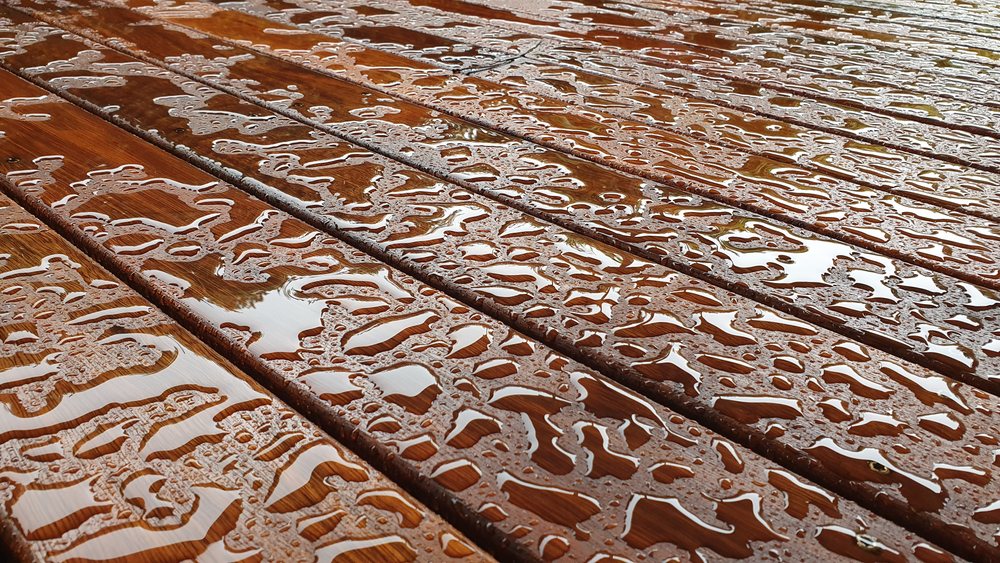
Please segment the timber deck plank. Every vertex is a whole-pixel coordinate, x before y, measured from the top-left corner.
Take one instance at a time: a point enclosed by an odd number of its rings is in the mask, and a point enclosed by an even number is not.
[[[640,82],[633,83],[612,67],[584,69],[565,58],[556,59],[534,52],[548,40],[505,33],[503,29],[452,13],[423,11],[402,1],[379,1],[380,11],[369,15],[361,9],[374,3],[341,1],[334,5],[305,2],[224,4],[276,21],[415,58],[423,62],[521,88],[581,107],[592,107],[600,111],[698,139],[702,138],[736,149],[798,165],[817,172],[991,219],[1000,218],[1000,205],[986,185],[1000,182],[1000,175],[863,142],[826,131],[801,127],[734,108],[729,104],[687,97]],[[505,35],[511,35],[509,42],[503,43]]]
[[[777,451],[780,459],[826,485],[843,490],[843,479],[862,489],[869,503],[895,489],[901,481],[854,469],[844,455],[894,449],[903,426],[917,429],[927,440],[893,454],[895,471],[920,476],[930,459],[945,465],[962,458],[967,467],[986,467],[993,461],[990,451],[966,452],[963,433],[928,431],[927,417],[940,416],[941,403],[913,391],[913,381],[941,381],[961,401],[948,403],[966,426],[989,427],[991,413],[998,409],[988,395],[893,361],[893,357],[853,344],[838,336],[707,284],[553,226],[389,160],[221,92],[202,87],[196,104],[186,78],[153,67],[139,75],[144,63],[104,49],[102,57],[29,75],[70,97],[100,108],[118,102],[109,115],[190,156],[207,160],[209,168],[234,170],[242,184],[257,195],[283,201],[288,212],[375,254],[475,307],[480,307],[511,326],[553,344],[614,378],[642,389],[663,380],[670,382],[646,393],[690,414],[711,413],[714,426],[764,453]],[[94,46],[61,34],[48,45],[35,25],[34,42],[4,61],[22,71],[49,59],[82,61],[82,52]],[[936,487],[940,476],[930,475],[929,489],[912,486],[901,492],[896,510],[935,511],[954,492]],[[865,431],[870,413],[892,411],[899,429],[883,433]],[[823,443],[832,426],[851,439],[851,447]],[[964,482],[953,489],[970,501],[986,491]],[[153,252],[160,243],[142,247],[109,244],[129,255]],[[833,389],[851,389],[853,406],[833,399]],[[280,161],[260,166],[269,146],[276,147]],[[103,82],[116,67],[123,81]],[[217,125],[222,116],[248,124]],[[405,231],[387,225],[389,215],[398,225],[412,225]],[[811,432],[803,420],[820,418]],[[977,393],[975,406],[966,403],[969,393]],[[176,101],[157,105],[153,97]],[[921,408],[912,404],[915,397],[926,403]],[[335,190],[323,178],[336,178]],[[310,186],[310,170],[319,177]],[[865,481],[882,482],[866,488]],[[71,71],[73,83],[63,80]]]

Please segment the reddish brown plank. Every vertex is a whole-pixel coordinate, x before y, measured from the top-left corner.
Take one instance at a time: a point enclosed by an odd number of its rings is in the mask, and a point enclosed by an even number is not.
[[[992,27],[1000,27],[997,7],[990,2],[957,2],[943,1],[929,2],[918,0],[895,0],[887,5],[865,0],[854,0],[846,2],[830,2],[835,7],[851,10],[877,11],[884,16],[915,18],[924,21],[948,23],[971,24],[975,25],[965,25],[965,28],[985,34],[990,33]],[[800,4],[802,0],[783,0],[793,4]]]
[[[533,53],[538,45],[553,42],[504,30],[458,14],[418,9],[401,0],[316,2],[312,0],[279,1],[225,2],[224,7],[259,14],[272,20],[356,42],[549,97],[580,107],[589,107],[599,111],[756,154],[871,187],[994,220],[1000,219],[1000,200],[992,186],[1000,184],[1000,175],[881,146],[735,109],[726,104],[676,94],[615,72],[615,67],[582,67]],[[364,12],[369,5],[382,6],[371,15]]]
[[[872,28],[853,36],[823,29],[822,22],[795,22],[811,25],[813,29],[796,33],[768,33],[762,8],[747,10],[702,3],[697,11],[686,11],[680,3],[660,5],[596,2],[585,5],[573,1],[553,0],[538,2],[503,0],[488,5],[557,24],[564,31],[604,30],[635,37],[653,39],[662,46],[653,48],[664,61],[670,52],[693,57],[686,66],[709,75],[741,79],[815,99],[823,99],[889,115],[972,130],[991,137],[1000,95],[989,86],[1000,78],[999,57],[988,49],[978,49],[946,42],[946,37],[924,40],[899,34],[880,34]],[[858,49],[858,42],[883,48]],[[954,82],[956,75],[967,80]]]
[[[1000,252],[993,253],[990,243],[1000,238],[1000,230],[994,222],[947,212],[901,195],[887,195],[775,160],[748,155],[723,146],[674,135],[592,109],[580,111],[572,106],[511,87],[461,75],[432,78],[435,67],[372,50],[362,50],[329,62],[305,53],[328,50],[329,37],[298,34],[294,27],[278,27],[270,20],[224,12],[197,18],[164,17],[232,42],[248,41],[302,61],[306,67],[325,70],[330,66],[340,68],[351,60],[363,72],[352,72],[347,68],[338,74],[361,85],[462,118],[482,127],[490,128],[658,181],[672,181],[690,193],[759,213],[821,234],[984,286],[1000,290]]]
[[[961,94],[956,86],[977,80],[976,70],[982,65],[995,65],[1000,44],[990,34],[989,26],[964,25],[946,18],[909,17],[883,9],[872,9],[808,0],[787,2],[760,0],[750,3],[719,2],[712,0],[649,0],[642,2],[644,7],[659,11],[683,12],[691,18],[710,14],[710,20],[746,24],[752,21],[757,25],[769,27],[773,32],[769,34],[764,29],[758,29],[765,37],[765,41],[779,42],[778,34],[784,34],[789,45],[801,38],[810,47],[841,54],[849,42],[854,42],[853,56],[865,61],[882,61],[879,51],[886,51],[902,68],[934,73],[948,78],[949,90]],[[925,45],[940,56],[922,58],[917,56]],[[899,59],[895,54],[906,50],[905,58]],[[608,7],[619,7],[620,3],[608,2]],[[964,62],[974,63],[967,67]]]
[[[673,49],[669,44],[651,37],[640,37],[613,30],[562,29],[560,23],[497,7],[456,0],[418,0],[409,3],[473,18],[475,22],[502,27],[504,32],[484,36],[494,48],[505,49],[516,44],[516,50],[556,64],[568,64],[583,70],[597,70],[614,75],[618,80],[657,87],[671,92],[732,106],[803,126],[852,137],[863,142],[870,142],[995,172],[1000,171],[1000,145],[994,138],[960,130],[950,130],[908,117],[888,115],[829,100],[815,100],[813,95],[801,95],[758,83],[750,77],[728,79],[724,76],[707,74],[692,67],[702,59],[695,49]]]

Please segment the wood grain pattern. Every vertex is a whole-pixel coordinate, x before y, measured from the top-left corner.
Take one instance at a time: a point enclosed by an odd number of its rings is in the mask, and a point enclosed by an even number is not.
[[[0,255],[0,539],[23,561],[473,561],[628,563],[651,561],[1000,561],[1000,491],[993,477],[1000,453],[1000,316],[1000,201],[992,184],[1000,177],[1000,42],[990,35],[995,10],[974,1],[936,0],[937,14],[918,2],[721,0],[0,0],[0,191]]]
[[[724,104],[674,93],[634,79],[616,67],[582,65],[568,53],[559,58],[546,53],[559,42],[508,31],[464,14],[414,6],[402,0],[315,2],[297,0],[292,2],[244,3],[235,6],[242,11],[397,54],[553,98],[579,108],[594,107],[606,113],[698,139],[705,139],[740,150],[794,164],[823,174],[995,220],[1000,217],[1000,203],[988,186],[1000,182],[1000,175],[850,138],[824,130],[798,126]],[[948,75],[947,83],[961,84],[966,97],[990,84]],[[787,19],[746,9],[746,13],[784,30]],[[716,12],[730,12],[728,3]]]
[[[730,42],[711,33],[702,33],[700,40],[717,43],[714,49],[699,49],[697,45],[683,44],[642,33],[630,33],[627,27],[610,28],[592,23],[559,21],[556,11],[577,11],[580,6],[562,10],[548,10],[545,16],[534,14],[543,3],[504,6],[499,3],[465,2],[458,0],[413,0],[410,4],[435,11],[471,17],[477,22],[501,28],[500,32],[487,35],[499,47],[515,42],[552,63],[567,63],[584,70],[591,69],[612,74],[624,81],[654,85],[675,93],[722,103],[789,122],[948,161],[965,163],[980,169],[997,171],[996,134],[983,126],[972,132],[960,127],[940,127],[941,121],[925,119],[932,111],[908,107],[909,115],[890,115],[883,111],[866,109],[866,103],[878,103],[877,95],[866,98],[839,81],[799,81],[802,87],[797,93],[775,78],[769,81],[767,73],[741,55],[740,42]],[[824,94],[830,91],[851,96],[864,102],[848,104],[832,100]],[[950,119],[940,114],[942,121],[964,120],[959,112]],[[766,46],[758,44],[744,49],[749,54]],[[789,82],[796,82],[796,73],[789,73]],[[947,114],[948,105],[941,108]]]

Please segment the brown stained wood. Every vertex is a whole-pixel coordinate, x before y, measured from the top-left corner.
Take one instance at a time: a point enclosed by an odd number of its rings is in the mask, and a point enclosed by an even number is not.
[[[786,34],[788,45],[800,43],[811,56],[836,56],[860,64],[859,74],[869,80],[884,80],[884,76],[874,72],[874,68],[906,76],[929,75],[948,79],[940,81],[943,87],[937,93],[975,101],[974,96],[985,92],[974,89],[986,82],[977,74],[996,66],[998,41],[973,26],[963,26],[942,18],[928,19],[908,18],[881,10],[838,6],[810,0],[793,3],[759,1],[753,4],[695,0],[673,1],[644,1],[643,7],[654,11],[656,19],[678,15],[689,21],[710,24],[730,23],[747,27],[762,35],[765,42],[779,44],[778,33]],[[849,43],[862,41],[865,49],[849,49]],[[623,4],[607,2],[608,9],[623,9]],[[932,53],[937,56],[919,57],[921,52]],[[949,60],[970,64],[949,64]],[[962,90],[961,85],[969,85],[969,90]],[[887,68],[891,61],[895,68]]]
[[[996,55],[985,49],[976,49],[939,40],[924,41],[896,34],[881,34],[871,29],[851,35],[801,33],[768,33],[765,14],[709,4],[692,13],[675,4],[658,7],[652,4],[628,6],[613,2],[584,5],[571,1],[529,2],[506,0],[489,5],[530,14],[544,21],[557,22],[564,31],[602,30],[655,40],[661,46],[653,48],[659,58],[668,59],[668,52],[690,57],[691,67],[708,74],[733,77],[814,98],[855,105],[867,110],[961,128],[978,129],[982,135],[996,135],[989,124],[996,118],[998,95],[989,85],[1000,77]],[[892,43],[889,48],[857,49],[859,39],[874,47]],[[967,79],[964,83],[952,79],[956,74]],[[808,22],[812,27],[823,27],[821,22]],[[951,65],[953,70],[939,71]]]
[[[991,350],[1000,346],[1000,333],[993,317],[982,317],[972,310],[978,295],[992,295],[988,290],[743,211],[615,171],[395,99],[355,85],[312,74],[293,62],[258,55],[229,44],[223,47],[242,58],[216,59],[218,40],[165,27],[134,12],[112,8],[74,14],[69,8],[48,15],[68,26],[86,25],[85,34],[121,34],[129,43],[115,43],[150,58],[168,58],[172,68],[215,84],[359,143],[443,174],[453,181],[568,227],[698,276],[804,318],[995,392],[997,383],[975,374],[990,373],[1000,362]],[[184,20],[187,24],[208,26],[223,17],[229,34],[250,33],[254,43],[298,50],[326,39],[315,35],[262,33],[261,26],[275,25],[196,4],[179,15],[208,11],[210,18]],[[346,70],[364,51],[342,43],[330,48],[322,65],[354,76],[365,73]],[[974,317],[978,330],[954,331],[945,325]],[[900,207],[899,218],[931,212],[928,207]],[[444,72],[430,67],[425,73],[408,74],[407,81]],[[317,46],[309,57],[296,55],[302,61],[314,63],[323,52]],[[941,213],[934,229],[945,232],[942,222],[960,221]],[[390,75],[400,76],[402,62],[396,57]],[[859,210],[869,208],[870,202],[856,201]],[[362,68],[378,69],[375,60]],[[904,315],[900,311],[920,311],[919,315]],[[333,55],[336,49],[344,50],[340,59]]]
[[[20,559],[52,561],[279,561],[360,561],[402,563],[428,557],[435,560],[492,561],[446,523],[259,386],[9,199],[0,195],[0,404],[0,519]],[[368,501],[376,491],[387,501],[380,504]]]
[[[985,35],[990,33],[990,28],[998,26],[996,6],[985,3],[980,4],[972,2],[968,3],[948,2],[943,5],[927,5],[918,0],[912,1],[895,2],[891,5],[873,9],[864,2],[831,3],[835,7],[852,11],[857,10],[868,10],[876,13],[883,18],[889,16],[903,20],[923,22],[933,22],[932,27],[936,28],[947,25],[974,23],[975,27],[967,25],[963,26],[969,33]],[[800,3],[796,0],[791,3]]]
[[[272,384],[288,386],[298,405],[329,425],[409,485],[429,494],[456,519],[489,522],[488,531],[504,539],[521,559],[555,560],[567,555],[583,561],[691,557],[700,549],[715,558],[765,562],[775,548],[798,560],[850,560],[877,551],[887,557],[951,558],[945,553],[846,500],[840,499],[717,435],[617,385],[586,368],[321,233],[57,98],[38,98],[42,92],[4,72],[0,80],[15,97],[3,122],[4,140],[15,139],[34,169],[1,159],[12,189],[127,278],[150,288],[167,308],[198,326],[202,336],[259,369]],[[114,254],[117,240],[152,249]],[[374,495],[365,499],[377,508],[389,500]],[[46,119],[18,120],[18,116],[47,115]],[[102,138],[107,146],[94,147],[91,138]],[[676,522],[676,527],[663,528],[664,518]]]
[[[510,10],[524,20],[512,25],[502,22],[507,28],[540,33],[569,43],[588,42],[587,47],[692,71],[687,77],[706,83],[725,79],[745,87],[762,86],[766,92],[817,101],[828,112],[857,110],[859,115],[889,123],[896,121],[908,122],[907,126],[940,126],[996,139],[998,133],[989,125],[996,110],[996,92],[989,92],[989,82],[999,75],[995,60],[989,50],[927,44],[915,47],[913,53],[899,48],[907,39],[896,36],[896,47],[875,53],[850,49],[851,44],[827,37],[817,41],[788,34],[779,39],[769,37],[761,25],[748,28],[730,21],[723,23],[714,16],[702,19],[666,14],[663,10],[635,8],[630,9],[651,19],[643,30],[627,25],[608,25],[597,20],[611,15],[597,6],[576,6],[565,10],[548,9],[545,2],[520,3],[516,0],[491,4],[499,12]],[[470,10],[461,4],[483,4],[435,0],[415,0],[412,4],[465,12]],[[969,86],[963,89],[946,75],[955,73],[967,79]],[[864,68],[880,67],[881,74],[862,78]],[[905,71],[908,66],[921,68],[919,77]],[[908,146],[919,149],[922,143],[911,140]],[[985,162],[996,160],[994,155],[986,155]],[[949,48],[963,53],[944,54]],[[587,22],[589,11],[595,19]],[[942,67],[953,66],[951,73]]]
[[[613,69],[583,69],[548,58],[534,56],[535,45],[547,40],[527,37],[456,15],[418,9],[401,0],[382,0],[379,5],[388,7],[371,16],[357,11],[373,3],[367,0],[340,0],[334,5],[324,4],[317,9],[307,0],[279,3],[272,0],[265,2],[226,3],[226,8],[261,14],[272,20],[335,36],[453,70],[473,73],[479,78],[522,89],[582,108],[592,108],[613,115],[784,162],[791,162],[809,170],[996,221],[1000,219],[1000,198],[992,186],[1000,183],[1000,175],[900,151],[772,119],[705,100],[696,100],[642,83],[630,83],[625,75],[607,76]]]
[[[1000,237],[1000,229],[993,222],[943,210],[900,195],[888,195],[777,161],[736,152],[722,146],[673,135],[630,120],[621,120],[591,109],[577,113],[571,106],[513,88],[462,75],[433,79],[435,67],[365,48],[337,60],[334,68],[351,59],[361,72],[342,71],[341,75],[368,87],[519,137],[655,180],[673,181],[688,192],[769,216],[821,234],[993,289],[1000,289],[1000,251],[994,252],[990,244]],[[252,42],[257,48],[266,46],[281,53],[327,52],[328,37],[294,33],[294,27],[279,35],[273,21],[222,11],[206,17],[184,19],[167,13],[166,18],[227,40]],[[316,57],[304,60],[306,67],[325,69],[329,64]]]
[[[770,7],[699,1],[632,4],[609,2],[583,4],[571,1],[559,2],[518,2],[494,3],[490,5],[541,15],[540,20],[557,21],[563,30],[574,31],[593,27],[642,36],[652,36],[670,48],[699,56],[699,69],[709,72],[720,70],[751,76],[754,82],[764,81],[777,87],[812,86],[806,96],[842,97],[858,103],[926,116],[913,107],[916,98],[942,109],[942,114],[929,113],[944,121],[957,117],[955,100],[991,105],[996,103],[996,95],[988,81],[998,77],[994,57],[997,41],[958,33],[950,37],[938,30],[931,39],[898,34],[899,26],[890,34],[873,30],[869,22],[867,28],[837,26],[826,21],[781,17]],[[328,23],[356,24],[360,21],[337,17],[354,1],[310,2],[325,13]],[[393,19],[385,15],[407,12],[405,2],[383,1],[379,4],[396,10],[381,9],[371,16],[384,22]],[[372,28],[359,25],[353,32],[369,36],[374,44],[392,38]],[[990,109],[966,106],[969,114],[981,116]],[[461,59],[451,58],[438,50],[438,60],[454,63]],[[281,4],[260,2],[259,7],[277,7]],[[859,40],[866,42],[868,49],[859,49]],[[410,43],[420,49],[422,41]]]
[[[953,40],[953,44],[988,48],[992,46],[990,34],[991,24],[986,24],[986,14],[980,15],[978,26],[965,25],[958,19],[962,12],[961,6],[950,2],[945,13],[939,7],[932,7],[928,16],[904,13],[898,3],[893,7],[869,7],[812,0],[778,0],[773,2],[767,1],[757,4],[772,14],[799,17],[808,15],[818,21],[856,29],[865,25],[889,32],[896,32],[904,36],[935,40]],[[974,53],[983,56],[989,55]]]
[[[951,404],[951,416],[963,420],[963,431],[946,433],[949,446],[941,444],[941,427],[928,421],[941,415],[939,401],[924,400],[925,406],[915,408],[913,385],[889,368],[896,360],[687,277],[523,215],[269,112],[210,89],[203,89],[198,102],[178,85],[186,80],[160,71],[140,77],[134,60],[104,49],[101,55],[74,67],[72,88],[39,72],[35,78],[101,108],[117,101],[114,117],[208,158],[216,169],[232,169],[299,201],[323,201],[302,216],[334,232],[360,246],[371,249],[467,301],[493,300],[495,315],[516,328],[555,342],[621,380],[643,383],[668,382],[657,393],[668,402],[694,405],[721,413],[732,424],[783,449],[782,460],[810,453],[835,475],[862,483],[874,477],[837,461],[848,449],[840,437],[834,450],[823,440],[834,428],[851,443],[850,451],[891,451],[898,470],[928,478],[933,489],[942,477],[926,471],[930,460],[947,465],[960,458],[967,467],[989,467],[993,460],[990,450],[968,451],[966,442],[973,426],[988,427],[996,407],[988,396],[906,365],[902,370],[950,387],[962,403]],[[939,500],[926,505],[918,501],[927,491],[907,487],[897,499],[908,507],[934,513],[946,497],[960,519],[963,503],[951,495],[974,501],[993,487],[989,479],[979,484],[957,483],[936,493]],[[84,44],[63,36],[32,44],[8,60],[31,68],[44,59],[77,60]],[[158,238],[130,240],[125,236],[108,244],[126,256],[151,252],[164,243]],[[126,82],[97,83],[117,65],[129,69]],[[898,487],[898,480],[879,478],[882,494]],[[907,431],[922,442],[902,446],[898,440]],[[207,125],[224,114],[229,121],[225,129]],[[981,401],[976,408],[965,404],[970,392]],[[893,418],[873,419],[871,413],[893,412]],[[282,147],[277,155],[261,148],[267,145]],[[168,105],[152,103],[153,98],[175,100]],[[220,146],[243,147],[241,151],[217,150]],[[391,227],[388,217],[409,228]],[[838,398],[851,393],[852,406]],[[878,490],[865,493],[871,503]]]
[[[616,79],[640,85],[652,85],[675,93],[721,103],[781,120],[915,153],[996,172],[1000,169],[997,141],[964,131],[949,131],[905,117],[885,115],[855,107],[779,90],[749,80],[706,74],[691,67],[678,65],[678,55],[689,58],[688,62],[698,62],[691,49],[678,53],[654,38],[633,36],[611,30],[563,30],[558,23],[501,8],[484,6],[455,0],[415,0],[409,3],[474,18],[476,22],[502,27],[504,32],[493,47],[504,50],[511,42],[520,44],[520,52],[531,50],[531,56],[554,63],[569,64],[581,70],[594,69],[614,75]]]

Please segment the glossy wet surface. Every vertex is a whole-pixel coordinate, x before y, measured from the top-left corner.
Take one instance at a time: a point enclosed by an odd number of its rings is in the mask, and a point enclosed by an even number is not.
[[[322,553],[341,552],[347,560],[364,560],[383,551],[387,560],[412,561],[426,552],[445,560],[448,543],[471,559],[491,560],[428,510],[276,399],[39,221],[5,197],[0,197],[0,231],[4,353],[0,357],[2,394],[0,475],[6,519],[14,525],[24,555],[52,561],[163,560],[180,555],[201,561],[310,560],[331,561]],[[409,527],[397,525],[401,515],[409,519]],[[370,502],[378,494],[391,502]]]
[[[235,54],[225,61],[216,57],[217,46],[211,38],[192,38],[125,10],[88,11],[75,16],[66,8],[57,17],[126,35],[129,43],[140,42],[135,54],[157,54],[187,76],[197,76],[330,132],[435,173],[490,198],[501,199],[574,230],[620,245],[686,273],[710,276],[718,285],[743,286],[760,302],[793,310],[798,316],[894,351],[916,362],[970,378],[979,368],[1000,369],[1000,361],[985,351],[996,338],[988,331],[952,331],[944,320],[969,315],[972,293],[990,296],[1000,274],[990,253],[994,224],[913,201],[857,186],[827,190],[830,182],[775,162],[741,155],[740,172],[718,177],[700,168],[698,157],[712,152],[690,140],[672,150],[690,163],[690,167],[650,165],[658,177],[669,177],[676,187],[653,183],[480,126],[473,125],[347,82],[325,89],[325,76],[300,72],[302,67],[233,48]],[[568,125],[544,134],[584,157],[605,149],[624,152],[622,140],[605,135],[595,120],[572,120],[545,109],[531,114],[528,130],[542,119]],[[203,28],[218,20],[232,34],[275,43],[326,49],[322,36],[265,32],[271,24],[230,12],[216,12],[208,18],[186,20]],[[487,96],[481,105],[498,108],[508,124],[512,96]],[[950,296],[921,306],[920,317],[899,315],[902,308],[915,309],[930,294]],[[846,296],[834,279],[855,280],[855,276],[868,279]],[[202,127],[155,127],[157,138],[185,128],[197,135]],[[385,56],[342,44],[352,61],[363,55]],[[369,216],[351,227],[360,230],[383,228]],[[943,269],[968,281],[968,292],[957,279],[939,275],[924,267]],[[801,227],[739,209],[736,205],[768,212]],[[401,77],[403,59],[393,59],[388,73]],[[479,99],[450,89],[444,99]],[[845,239],[882,252],[880,256],[844,243]],[[579,141],[580,130],[601,144]],[[238,150],[227,145],[213,144],[211,150]],[[191,98],[159,97],[167,104]],[[419,80],[443,71],[427,69]],[[315,201],[299,199],[301,208]],[[837,197],[842,206],[828,205]],[[934,337],[920,334],[933,329]]]
[[[0,6],[0,161],[4,191],[36,215],[10,204],[6,229],[16,234],[0,250],[13,276],[52,277],[50,264],[97,268],[81,251],[102,262],[118,296],[89,297],[104,286],[50,282],[56,306],[11,285],[1,313],[8,420],[0,426],[9,461],[5,539],[19,550],[55,560],[116,560],[117,538],[133,538],[103,488],[142,479],[149,492],[121,517],[148,531],[202,495],[206,477],[185,477],[160,497],[158,475],[192,466],[208,475],[242,470],[230,488],[231,513],[186,517],[156,544],[162,556],[204,560],[399,561],[485,558],[476,544],[505,561],[775,560],[938,561],[1000,558],[997,542],[1000,360],[1000,224],[990,147],[994,145],[991,39],[911,13],[898,23],[877,10],[769,2],[748,6],[708,2],[576,2],[324,1],[158,4],[136,0],[127,4],[10,2]],[[159,374],[186,356],[211,357],[233,381],[246,381],[212,347],[340,442],[331,442],[296,413],[268,406],[282,421],[225,426],[249,410],[281,402],[255,385],[252,396],[182,376],[100,387],[136,375]],[[35,489],[58,490],[65,503],[53,514],[19,500]],[[795,102],[777,113],[746,97],[772,90]],[[874,125],[840,128],[823,106],[862,116]],[[81,376],[68,347],[101,358],[93,376]],[[142,324],[151,314],[187,339],[182,347]],[[36,465],[77,477],[24,481]],[[38,240],[39,259],[18,266],[25,240]],[[189,426],[156,421],[155,402]],[[637,81],[640,72],[673,73],[668,81]],[[165,319],[158,306],[196,336]]]

